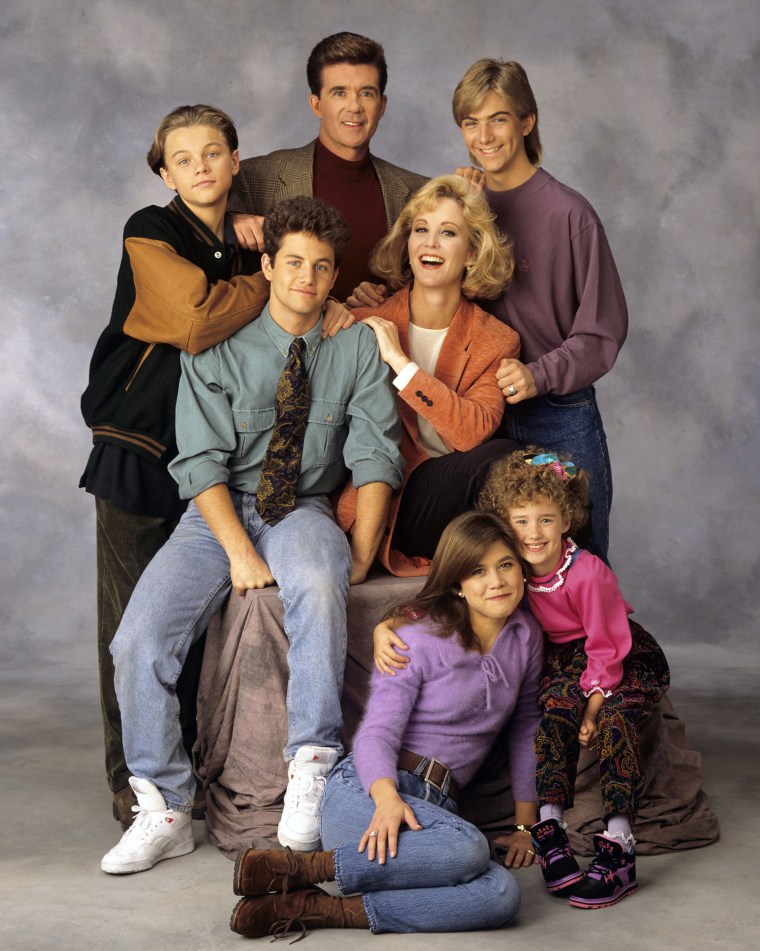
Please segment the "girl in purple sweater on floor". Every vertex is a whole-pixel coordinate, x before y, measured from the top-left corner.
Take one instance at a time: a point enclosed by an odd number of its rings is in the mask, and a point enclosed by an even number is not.
[[[610,906],[637,889],[632,829],[643,787],[643,768],[638,743],[638,727],[669,686],[670,677],[666,659],[653,637],[628,617],[634,611],[622,597],[615,574],[597,557],[578,548],[568,533],[581,527],[588,516],[588,477],[573,463],[533,446],[516,452],[493,465],[477,503],[482,509],[499,513],[508,520],[522,546],[522,554],[529,566],[528,595],[529,608],[548,636],[546,663],[540,699],[545,712],[536,737],[538,799],[541,819],[531,830],[547,886],[553,894],[569,895],[572,907],[595,908]],[[564,810],[572,806],[579,747],[598,749],[605,832],[594,836],[595,859],[584,874],[572,855],[563,822]]]
[[[294,924],[369,929],[373,932],[447,932],[503,927],[517,915],[520,902],[519,886],[508,868],[530,866],[536,856],[528,829],[536,821],[534,735],[540,719],[538,692],[542,666],[542,636],[536,620],[519,606],[524,594],[524,565],[514,536],[504,520],[493,514],[468,512],[454,520],[444,531],[434,556],[431,571],[418,597],[388,613],[407,619],[399,630],[414,659],[391,678],[375,672],[365,714],[354,741],[354,751],[329,776],[322,806],[322,846],[326,851],[309,854],[247,849],[236,861],[235,892],[245,896],[233,911],[232,930],[250,937],[286,933]],[[501,842],[506,850],[505,867],[491,861],[488,842],[475,826],[457,817],[456,799],[460,788],[469,781],[486,757],[493,742],[505,726],[517,825]],[[312,886],[321,881],[336,881],[341,897],[330,897]]]

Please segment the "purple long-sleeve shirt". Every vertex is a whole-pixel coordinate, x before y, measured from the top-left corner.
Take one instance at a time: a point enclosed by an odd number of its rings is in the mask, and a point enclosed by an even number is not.
[[[590,203],[577,192],[559,182],[541,168],[525,184],[500,192],[485,189],[485,197],[495,213],[498,227],[513,240],[516,265],[511,285],[498,301],[482,302],[482,306],[520,334],[522,347],[521,358],[533,375],[539,395],[570,393],[591,385],[610,370],[627,335],[628,313],[621,284],[603,226]]]
[[[393,677],[374,673],[365,714],[354,741],[354,759],[359,777],[366,792],[378,778],[397,778],[397,760],[400,749],[435,758],[448,766],[460,787],[472,778],[502,728],[509,720],[508,737],[509,766],[514,798],[518,801],[535,801],[535,756],[532,742],[541,716],[538,694],[543,658],[543,633],[531,614],[519,609],[510,618],[487,655],[463,649],[457,637],[441,638],[429,633],[435,626],[428,619],[399,629],[399,635],[409,647],[410,663]]]

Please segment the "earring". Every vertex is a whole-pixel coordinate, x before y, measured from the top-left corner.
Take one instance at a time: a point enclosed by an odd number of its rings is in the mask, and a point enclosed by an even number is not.
[[[464,598],[464,595],[462,591],[461,590],[457,592],[456,591],[457,596],[461,598]]]

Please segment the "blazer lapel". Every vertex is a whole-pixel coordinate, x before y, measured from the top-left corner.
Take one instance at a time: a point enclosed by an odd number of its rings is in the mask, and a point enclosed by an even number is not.
[[[390,230],[410,197],[410,189],[404,180],[398,176],[388,164],[371,156],[372,162],[380,184],[385,206],[388,230]]]
[[[473,328],[473,305],[463,297],[451,323],[440,352],[436,367],[435,376],[453,390],[457,392],[470,357],[470,346],[472,342]]]
[[[305,146],[291,151],[279,174],[280,188],[278,190],[277,201],[300,196],[313,197],[313,176],[314,154],[316,139]]]

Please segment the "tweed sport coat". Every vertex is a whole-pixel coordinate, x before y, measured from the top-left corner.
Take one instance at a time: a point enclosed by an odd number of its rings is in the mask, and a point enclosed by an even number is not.
[[[267,155],[241,160],[239,174],[234,179],[228,202],[228,211],[245,214],[266,215],[272,206],[282,200],[298,196],[313,197],[313,174],[316,139],[301,148],[278,150]],[[390,228],[413,193],[427,181],[427,177],[411,172],[371,155],[371,159],[380,183],[384,201],[388,228]]]

